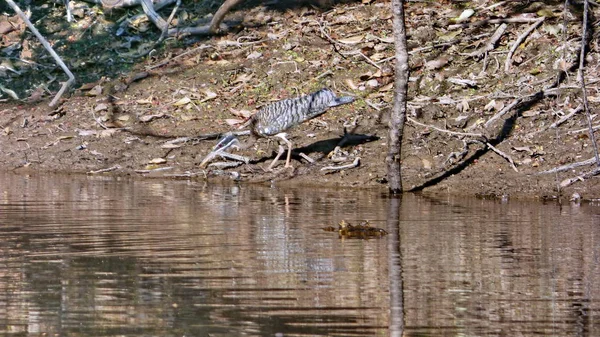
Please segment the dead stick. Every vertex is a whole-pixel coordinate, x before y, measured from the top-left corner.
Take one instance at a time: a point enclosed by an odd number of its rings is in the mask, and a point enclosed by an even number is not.
[[[88,174],[96,174],[101,173],[108,172],[116,170],[121,169],[121,167],[120,165],[116,165],[108,168],[96,170],[90,171],[89,170]]]
[[[510,156],[491,145],[489,142],[485,142],[486,146],[499,155],[505,159],[510,163],[512,168],[515,172],[519,172],[514,163],[514,162]]]
[[[187,51],[183,53],[154,65],[147,67],[146,70],[151,70],[162,66],[168,64],[168,63],[186,55],[187,55],[196,51],[211,48],[215,48],[212,46],[204,44],[203,44],[193,49]]]
[[[584,72],[585,53],[585,49],[587,42],[587,30],[589,7],[589,0],[584,0],[584,9],[582,27],[582,34],[581,47],[579,61],[578,77],[581,85],[582,94],[584,110],[586,114],[588,124],[590,139],[592,143],[597,166],[600,167],[600,157],[594,133],[592,124],[592,120],[588,102],[587,95]]]
[[[524,32],[521,34],[513,44],[506,58],[505,63],[505,72],[509,72],[513,54],[517,49],[521,43],[525,40],[528,35],[540,25],[544,22],[545,18],[546,17],[541,17]]]
[[[360,157],[356,157],[353,162],[349,164],[345,165],[337,166],[329,166],[321,168],[321,171],[338,171],[351,168],[354,168],[358,166],[360,162]]]
[[[25,22],[27,26],[34,34],[42,44],[60,66],[69,78],[67,82],[63,82],[61,89],[59,91],[49,105],[51,107],[55,106],[64,93],[68,88],[75,80],[74,76],[62,60],[58,55],[53,49],[48,42],[39,32],[31,22],[28,18],[14,2],[13,0],[6,0],[9,5],[21,18]]]
[[[504,19],[491,19],[474,22],[470,23],[466,23],[456,24],[448,26],[448,30],[453,30],[470,27],[477,27],[489,24],[515,23],[532,23],[538,20],[537,18],[506,18]]]
[[[507,23],[504,23],[498,27],[495,32],[484,47],[466,55],[466,56],[473,57],[478,57],[491,51],[494,50],[497,43],[500,39],[504,33],[507,27]]]
[[[583,110],[583,108],[581,105],[574,109],[568,114],[564,116],[557,121],[553,123],[549,126],[533,132],[529,133],[528,136],[533,136],[549,129],[555,128],[557,127],[569,119],[577,113]],[[586,130],[588,129],[583,129]]]
[[[523,99],[524,98],[517,98],[510,104],[503,109],[487,121],[484,125],[484,127],[488,127],[495,121],[503,116],[507,113],[513,108],[520,103]]]
[[[580,162],[577,162],[560,166],[544,171],[537,173],[537,175],[556,173],[570,170],[577,167],[589,165],[595,163],[595,158],[591,158]]]
[[[454,135],[464,136],[475,137],[485,138],[486,137],[482,134],[476,133],[472,133],[458,132],[442,129],[432,125],[425,124],[418,122],[410,117],[407,116],[407,120],[417,125],[424,127],[431,128],[440,132],[446,133]]]
[[[212,34],[219,32],[220,25],[224,18],[227,13],[236,5],[242,2],[244,0],[226,0],[219,8],[212,18],[209,28],[209,30]]]
[[[599,174],[600,174],[600,167],[596,167],[595,169],[582,175],[573,178],[569,178],[564,180],[560,183],[560,187],[564,188],[569,186],[577,181],[583,181],[588,178],[590,178]]]

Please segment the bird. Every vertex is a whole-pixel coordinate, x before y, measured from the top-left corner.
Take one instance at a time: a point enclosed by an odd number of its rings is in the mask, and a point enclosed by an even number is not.
[[[287,145],[288,150],[285,168],[291,167],[290,162],[291,158],[292,144],[287,138],[287,130],[306,121],[321,115],[330,108],[345,104],[352,103],[356,98],[349,96],[337,97],[335,93],[329,88],[322,88],[316,92],[296,98],[278,101],[265,106],[249,119],[250,133],[256,138],[265,138],[276,137],[283,141]],[[267,169],[272,171],[272,168],[279,159],[285,150],[280,143],[278,153]]]

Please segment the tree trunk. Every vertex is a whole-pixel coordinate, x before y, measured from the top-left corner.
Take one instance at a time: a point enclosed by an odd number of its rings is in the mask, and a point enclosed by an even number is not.
[[[395,52],[396,56],[395,71],[395,79],[394,104],[392,109],[389,128],[388,151],[386,161],[388,168],[388,177],[389,189],[392,194],[397,194],[402,192],[401,170],[401,150],[403,131],[406,115],[406,103],[409,73],[408,60],[408,55],[406,43],[406,34],[404,16],[404,0],[392,0],[393,24],[395,43]]]

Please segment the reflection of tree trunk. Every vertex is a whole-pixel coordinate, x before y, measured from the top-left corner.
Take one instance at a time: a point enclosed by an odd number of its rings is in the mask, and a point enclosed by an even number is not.
[[[389,189],[394,194],[402,192],[402,187],[400,165],[401,149],[403,130],[406,114],[406,100],[409,74],[404,15],[404,0],[392,0],[393,23],[395,43],[396,62],[395,69],[395,86],[394,105],[391,111],[388,152],[386,159],[388,170]]]
[[[390,285],[389,291],[390,293],[390,313],[389,336],[395,337],[399,337],[403,335],[404,326],[403,297],[403,292],[401,256],[400,241],[399,220],[401,201],[401,196],[389,198],[389,205],[387,221],[387,228],[389,233],[388,238],[389,275]]]

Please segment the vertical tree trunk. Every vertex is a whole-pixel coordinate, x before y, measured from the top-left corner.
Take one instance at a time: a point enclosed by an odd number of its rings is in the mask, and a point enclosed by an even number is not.
[[[391,193],[397,194],[402,192],[401,170],[401,165],[400,161],[403,130],[406,117],[406,103],[409,73],[408,60],[408,55],[406,43],[406,34],[404,16],[404,0],[392,0],[393,24],[395,43],[395,54],[396,52],[394,103],[390,118],[388,146],[389,146],[386,161],[388,168],[388,177],[389,189]]]

